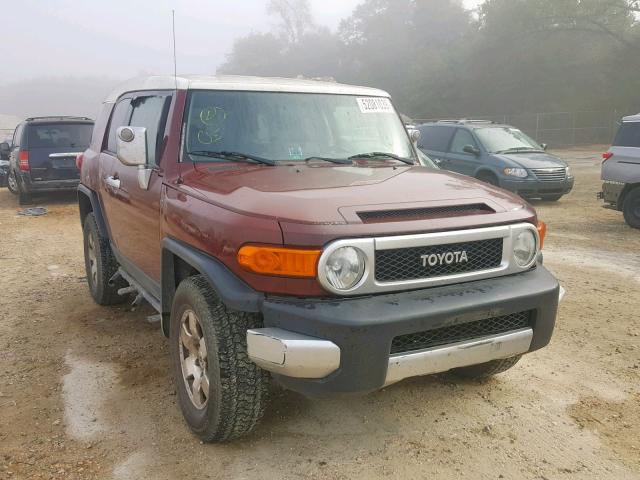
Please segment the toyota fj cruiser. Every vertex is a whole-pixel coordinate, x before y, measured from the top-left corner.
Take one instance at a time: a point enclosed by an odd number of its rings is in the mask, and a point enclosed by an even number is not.
[[[158,310],[162,332],[168,336],[179,405],[190,428],[204,441],[224,441],[252,431],[263,414],[270,376],[284,387],[311,396],[370,392],[409,377],[449,371],[464,377],[482,378],[511,368],[523,354],[545,347],[552,336],[559,299],[559,283],[542,265],[541,252],[545,229],[528,203],[506,191],[468,177],[418,165],[416,148],[385,91],[309,80],[232,77],[151,77],[128,82],[108,97],[97,120],[90,146],[78,160],[81,170],[79,205],[84,234],[86,272],[91,295],[101,305],[115,304],[134,291]]]

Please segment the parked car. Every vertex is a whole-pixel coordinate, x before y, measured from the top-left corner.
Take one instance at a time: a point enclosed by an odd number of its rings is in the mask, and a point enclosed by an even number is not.
[[[622,211],[627,224],[634,228],[640,228],[640,114],[624,117],[618,130],[612,146],[603,156],[601,175],[603,182],[602,190],[598,197],[604,199],[607,207]]]
[[[202,76],[198,77],[153,77],[134,80],[117,89],[105,100],[90,146],[78,160],[81,167],[79,199],[89,291],[99,305],[123,302],[122,294],[137,292],[136,301],[145,298],[159,313],[162,332],[168,337],[179,406],[189,427],[204,441],[224,441],[251,432],[264,412],[269,376],[284,387],[310,396],[370,392],[406,378],[451,370],[460,377],[483,378],[509,369],[523,354],[542,348],[551,340],[561,290],[556,279],[543,267],[541,252],[545,230],[532,207],[517,196],[468,177],[418,165],[416,151],[386,92],[376,89],[305,80]]]
[[[9,145],[6,141],[1,143],[0,144],[0,187],[4,187],[7,186],[7,180],[9,169],[9,157],[10,149]]]
[[[418,143],[419,147],[439,164],[441,168],[467,175],[516,193],[527,199],[537,198],[552,201],[556,201],[572,190],[574,179],[566,162],[559,158],[546,152],[546,145],[540,145],[520,130],[511,126],[476,120],[452,120],[427,123],[419,126],[421,137]]]
[[[38,117],[28,118],[18,125],[14,133],[11,145],[4,142],[0,148],[9,151],[8,189],[19,197],[20,204],[30,203],[33,193],[76,189],[79,182],[79,171],[76,165],[76,157],[87,148],[90,142],[94,121],[85,117],[53,116],[55,117]]]

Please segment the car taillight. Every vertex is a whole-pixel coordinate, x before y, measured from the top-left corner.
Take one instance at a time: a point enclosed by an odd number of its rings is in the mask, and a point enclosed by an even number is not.
[[[611,152],[606,152],[602,154],[603,162],[607,161],[609,159],[613,156],[613,153]]]
[[[18,165],[20,170],[25,171],[29,171],[30,169],[29,160],[29,156],[28,151],[20,151],[18,159]]]
[[[76,157],[76,165],[79,170],[81,170],[83,163],[84,159],[84,155],[85,154],[81,153]]]

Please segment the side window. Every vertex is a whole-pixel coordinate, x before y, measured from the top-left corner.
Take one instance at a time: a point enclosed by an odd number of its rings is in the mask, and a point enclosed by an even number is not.
[[[624,122],[620,127],[616,135],[615,139],[613,143],[614,146],[629,147],[640,147],[640,122]]]
[[[472,134],[468,130],[462,129],[457,129],[452,142],[450,152],[455,153],[468,154],[463,150],[465,146],[470,145],[476,147],[477,146]]]
[[[421,131],[421,137],[418,146],[424,149],[441,152],[446,152],[454,129],[446,126],[421,126],[417,128]]]
[[[24,131],[24,124],[20,124],[16,129],[14,132],[14,135],[12,140],[12,144],[11,146],[12,148],[17,147],[22,143],[22,138],[21,140],[23,129]]]
[[[148,163],[153,164],[158,164],[161,143],[164,135],[164,129],[170,96],[146,96],[144,97],[138,97],[132,101],[133,109],[129,125],[133,127],[142,127],[146,128],[147,136],[147,143]]]
[[[109,126],[106,150],[114,154],[117,152],[116,139],[116,132],[117,128],[128,124],[130,113],[131,100],[128,97],[118,102],[112,111]]]

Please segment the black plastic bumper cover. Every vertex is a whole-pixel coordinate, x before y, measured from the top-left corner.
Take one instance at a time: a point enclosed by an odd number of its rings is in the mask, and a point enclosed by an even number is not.
[[[559,283],[542,265],[534,269],[520,274],[466,283],[406,292],[347,299],[296,299],[277,297],[267,297],[261,307],[265,327],[276,327],[334,342],[341,350],[340,369],[325,378],[316,380],[291,378],[278,375],[273,376],[287,388],[312,397],[340,393],[370,392],[381,388],[385,381],[392,340],[395,336],[524,311],[533,311],[533,338],[529,352],[541,348],[549,343],[554,327],[558,304]]]

